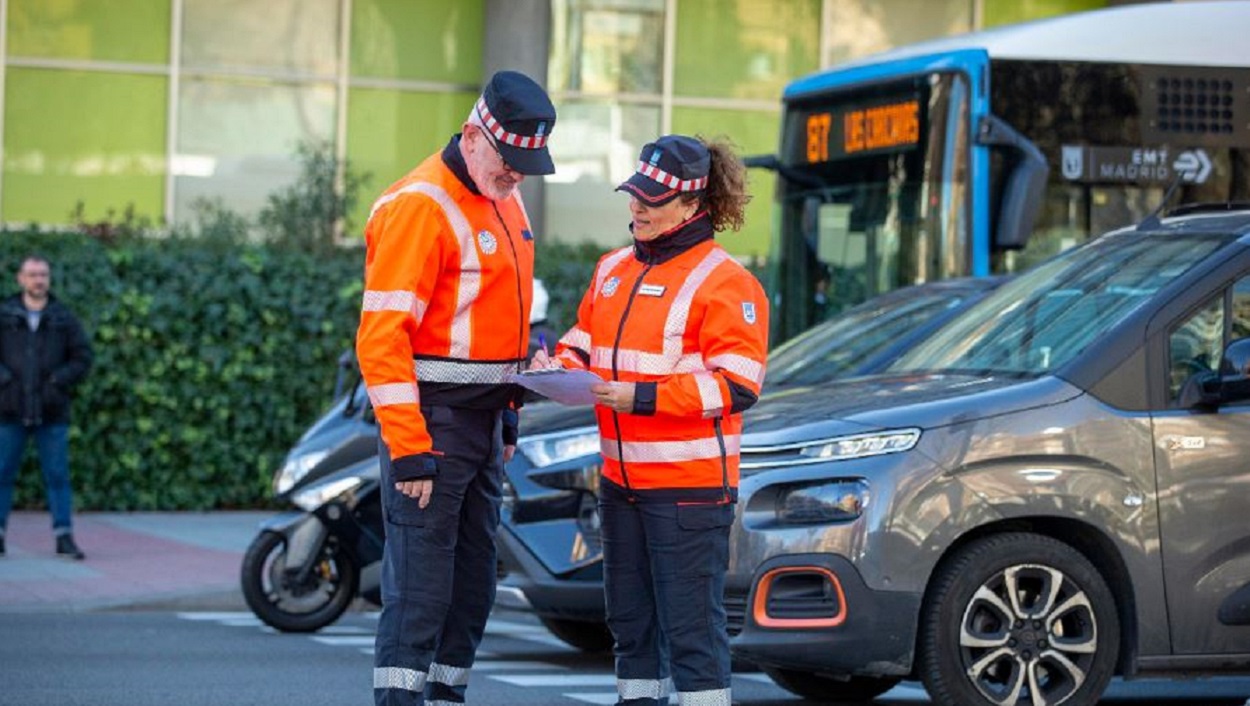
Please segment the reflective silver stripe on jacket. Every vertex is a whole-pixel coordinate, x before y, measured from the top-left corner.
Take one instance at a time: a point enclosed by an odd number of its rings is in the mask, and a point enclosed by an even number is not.
[[[601,438],[601,453],[605,458],[628,463],[680,463],[717,458],[721,458],[721,446],[716,436],[698,439],[679,441],[623,441],[618,452],[618,443],[616,439]],[[725,450],[730,456],[737,455],[740,449],[740,435],[724,435]]]
[[[703,409],[703,417],[708,418],[717,416],[724,410],[724,402],[718,380],[711,372],[701,371],[693,374],[700,396]]]
[[[470,668],[453,666],[437,663],[430,663],[428,681],[451,686],[464,686],[468,684],[470,675]]]
[[[460,208],[445,190],[434,184],[423,182],[414,182],[378,199],[371,210],[370,219],[383,206],[404,194],[417,193],[426,195],[440,207],[452,229],[459,244],[461,259],[461,273],[458,285],[457,310],[452,317],[450,356],[467,358],[471,349],[471,318],[472,306],[480,294],[481,282],[480,265],[476,243],[470,224]]]
[[[595,298],[599,297],[604,283],[614,267],[622,260],[630,255],[633,251],[633,246],[626,246],[605,256],[601,262],[595,274],[595,287],[592,294]]]
[[[648,698],[657,699],[666,699],[673,689],[671,679],[625,679],[617,678],[617,685],[618,694],[622,701],[636,699]]]
[[[577,348],[588,353],[591,348],[591,338],[588,332],[578,327],[574,326],[560,339],[560,343],[568,347]]]
[[[373,689],[400,689],[412,692],[423,692],[427,673],[416,670],[396,667],[376,667],[373,672]]]
[[[665,354],[629,349],[618,349],[616,353],[616,371],[621,372],[629,372],[648,375],[663,375],[701,371],[705,370],[701,356],[697,354],[687,354],[679,356],[675,361]],[[596,347],[591,353],[591,367],[609,370],[613,369],[613,349],[609,347]]]
[[[483,363],[464,361],[417,359],[414,363],[414,369],[419,382],[431,382],[465,384],[501,384],[507,382],[510,375],[519,372],[521,364],[517,362]]]
[[[404,290],[368,290],[363,294],[362,312],[393,311],[406,312],[410,313],[418,324],[422,321],[427,304],[412,292]]]
[[[400,404],[419,404],[419,392],[415,382],[402,382],[367,386],[367,393],[373,408],[378,408]]]
[[[731,706],[731,688],[687,692],[677,691],[678,706]]]
[[[674,361],[679,360],[682,354],[683,338],[695,294],[716,268],[729,259],[728,254],[718,247],[709,252],[699,264],[689,274],[672,303],[664,327],[664,354]]]
[[[753,380],[757,384],[762,384],[764,379],[766,367],[761,363],[744,356],[733,354],[722,354],[706,359],[706,367],[711,370],[722,369],[749,380]]]

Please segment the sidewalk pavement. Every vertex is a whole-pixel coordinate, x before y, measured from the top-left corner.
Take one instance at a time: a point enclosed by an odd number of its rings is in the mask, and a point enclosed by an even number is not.
[[[246,610],[239,587],[239,574],[242,556],[257,531],[260,522],[276,513],[264,512],[208,512],[82,513],[74,515],[74,538],[87,557],[83,562],[56,557],[50,518],[46,512],[13,512],[6,534],[7,555],[0,557],[0,612],[77,612],[108,609]]]

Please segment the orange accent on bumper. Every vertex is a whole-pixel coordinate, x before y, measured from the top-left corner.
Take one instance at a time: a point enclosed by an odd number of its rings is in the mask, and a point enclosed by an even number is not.
[[[845,621],[847,614],[847,609],[844,592],[837,576],[826,568],[814,567],[784,567],[770,570],[758,582],[752,607],[753,619],[760,627],[778,629],[800,629],[837,627]],[[836,615],[822,618],[777,618],[769,616],[767,612],[768,593],[774,579],[782,575],[791,573],[816,573],[824,575],[831,583],[837,595],[839,609]]]

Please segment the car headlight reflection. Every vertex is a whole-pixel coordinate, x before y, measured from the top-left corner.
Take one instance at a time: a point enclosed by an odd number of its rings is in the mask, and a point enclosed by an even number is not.
[[[575,429],[528,437],[522,437],[518,443],[518,449],[534,467],[541,467],[559,463],[583,456],[598,454],[601,445],[597,427],[580,427]]]
[[[320,483],[317,483],[299,491],[292,496],[292,502],[298,507],[307,512],[311,512],[337,497],[343,494],[354,491],[364,484],[365,480],[358,476],[347,476]]]
[[[285,493],[301,480],[328,455],[329,449],[321,449],[301,454],[289,456],[276,475],[274,482],[275,493],[280,495]]]
[[[868,503],[869,495],[867,482],[861,479],[851,479],[809,484],[788,486],[781,489],[776,498],[776,521],[782,524],[824,524],[850,521],[858,518]]]

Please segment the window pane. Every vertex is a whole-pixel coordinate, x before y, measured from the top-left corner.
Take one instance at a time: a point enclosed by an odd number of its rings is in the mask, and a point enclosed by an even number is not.
[[[1232,303],[1230,341],[1238,339],[1250,337],[1250,278],[1243,278],[1234,285],[1232,296]]]
[[[740,156],[776,153],[781,114],[770,112],[677,107],[673,109],[672,124],[675,133],[696,135],[700,134],[710,138],[724,134],[734,142]],[[769,249],[775,179],[772,173],[761,169],[748,170],[748,190],[753,196],[746,210],[746,221],[742,230],[736,233],[728,232],[718,234],[717,239],[731,254],[755,260],[766,257]]]
[[[597,93],[628,93],[659,94],[662,86],[662,60],[664,29],[664,0],[553,0],[553,25],[549,79],[552,90]]]
[[[460,93],[420,93],[367,89],[354,89],[350,92],[348,114],[348,160],[355,172],[370,174],[369,182],[361,189],[360,202],[349,218],[350,227],[355,234],[361,233],[373,201],[385,189],[434,152],[442,148],[453,134],[458,133],[478,94]]]
[[[1170,397],[1175,403],[1185,382],[1194,374],[1218,371],[1223,349],[1222,339],[1224,316],[1224,299],[1221,295],[1180,325],[1169,335],[1169,387]]]
[[[169,59],[170,0],[111,0],[107,2],[88,0],[8,0],[8,54],[13,56],[167,64]]]
[[[352,76],[433,81],[477,85],[481,82],[484,28],[484,0],[352,0],[351,72]]]
[[[36,221],[46,223],[69,223],[78,201],[84,203],[84,215],[91,220],[105,218],[112,209],[118,218],[131,203],[137,215],[160,220],[163,203],[167,81],[165,77],[39,69],[9,68],[5,85],[5,158],[3,182],[3,218],[7,221]],[[83,120],[84,107],[89,107],[90,120]]]
[[[619,103],[567,101],[556,106],[559,116],[556,137],[548,144],[558,171],[545,179],[546,224],[548,235],[566,242],[594,241],[606,247],[618,247],[630,241],[628,197],[613,190],[635,170],[641,146],[655,139],[659,135],[660,112],[657,106],[623,105]]]
[[[820,1],[816,0],[681,0],[678,6],[674,85],[675,95],[765,100],[777,100],[787,82],[818,68],[820,40]]]
[[[984,0],[983,25],[988,28],[1000,25],[1021,22],[1106,7],[1108,3],[1104,0]]]
[[[828,0],[831,6],[831,25],[825,29],[828,35],[828,50],[822,64],[828,66],[888,49],[924,40],[971,31],[973,4],[970,0]]]
[[[183,21],[182,60],[185,69],[263,69],[333,76],[335,72],[338,40],[339,12],[337,0],[268,0],[261,6],[253,0],[185,0]]]
[[[299,86],[266,81],[240,81],[208,79],[183,79],[179,104],[180,122],[174,166],[175,180],[175,217],[180,220],[188,214],[190,205],[200,197],[221,197],[229,208],[247,215],[255,215],[271,192],[294,181],[300,168],[294,152],[301,142],[329,141],[333,139],[335,90],[330,84]]]

